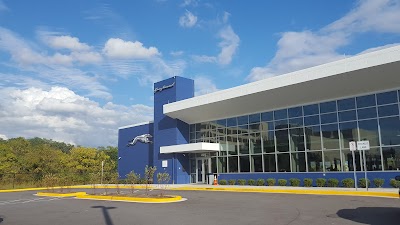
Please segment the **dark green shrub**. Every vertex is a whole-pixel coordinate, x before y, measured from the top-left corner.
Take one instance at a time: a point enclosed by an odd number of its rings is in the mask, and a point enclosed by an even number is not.
[[[228,181],[229,185],[235,185],[236,184],[236,180],[235,179],[231,179]]]
[[[291,178],[289,179],[290,185],[291,186],[296,187],[300,186],[300,179],[295,178]]]
[[[373,180],[375,187],[379,188],[383,186],[384,184],[385,179],[384,181],[384,179],[376,178]]]
[[[395,188],[400,188],[400,181],[394,180],[396,179],[391,179],[390,181],[390,185]]]
[[[281,186],[286,186],[287,184],[287,180],[285,179],[278,179],[278,185]]]
[[[326,183],[326,179],[324,178],[318,178],[317,177],[316,182],[317,187],[325,187]]]
[[[274,186],[276,183],[276,179],[272,178],[268,178],[266,181],[268,186]]]
[[[329,187],[338,187],[339,183],[339,180],[334,178],[330,178],[329,180],[328,178],[327,185]]]
[[[246,180],[244,179],[238,179],[237,181],[238,185],[245,185],[246,184]]]
[[[264,186],[265,184],[265,180],[260,178],[260,179],[257,180],[257,186]]]
[[[309,178],[305,178],[303,179],[304,187],[312,187],[313,179]]]
[[[247,179],[247,184],[251,186],[255,186],[256,182],[254,179],[249,179],[248,181]]]
[[[227,180],[223,179],[219,181],[219,184],[222,185],[227,185]]]
[[[343,179],[342,182],[341,180],[343,187],[349,188],[353,188],[355,183],[354,180],[355,179],[349,178],[345,178],[347,179]]]
[[[361,180],[360,178],[358,182],[359,186],[359,187],[364,188],[366,188],[366,182],[365,178],[361,178]],[[368,185],[369,188],[371,185],[371,183],[369,179],[367,179]]]

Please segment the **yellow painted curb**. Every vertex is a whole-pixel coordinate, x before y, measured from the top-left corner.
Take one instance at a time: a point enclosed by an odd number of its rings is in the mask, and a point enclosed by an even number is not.
[[[300,194],[323,195],[332,195],[355,196],[361,196],[378,197],[382,197],[399,198],[400,197],[398,193],[379,192],[367,191],[346,191],[324,190],[301,190],[279,189],[267,189],[245,188],[222,188],[218,187],[212,188],[203,187],[205,188],[182,187],[180,188],[173,188],[169,190],[174,190],[179,191],[177,190],[188,191],[215,191],[238,192],[245,192],[268,193],[275,193],[296,194]]]
[[[74,197],[84,195],[86,195],[86,192],[81,192],[65,193],[55,193],[43,192],[39,192],[35,195],[39,196],[52,197]]]
[[[14,189],[10,189],[0,190],[0,193],[14,192],[33,191],[47,190],[50,189],[45,187],[41,187],[39,188],[28,188]],[[50,188],[53,189],[62,189],[60,188],[67,189],[92,189],[92,186],[90,185],[77,185],[76,186],[72,186],[54,187]],[[96,185],[96,189],[115,189],[118,187],[115,185]],[[146,186],[142,185],[138,185],[137,187],[135,184],[134,189],[146,189]],[[120,189],[131,189],[131,187],[129,186],[119,186]],[[149,186],[148,189],[155,189],[151,186]]]
[[[146,198],[136,197],[116,196],[108,196],[90,195],[80,195],[75,197],[78,199],[83,199],[100,200],[119,201],[137,202],[150,203],[167,203],[181,201],[183,197],[179,196],[174,196],[170,198]]]

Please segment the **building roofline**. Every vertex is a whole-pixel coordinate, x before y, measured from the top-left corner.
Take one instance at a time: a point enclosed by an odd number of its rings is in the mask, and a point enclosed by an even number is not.
[[[153,123],[155,121],[149,121],[145,122],[134,124],[123,126],[118,128],[119,130],[128,128],[140,126]]]

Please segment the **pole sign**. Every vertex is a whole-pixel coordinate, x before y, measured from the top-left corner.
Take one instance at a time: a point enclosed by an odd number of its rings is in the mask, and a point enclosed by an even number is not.
[[[357,149],[356,142],[354,141],[350,141],[352,142],[349,142],[350,151],[356,151]]]
[[[370,145],[369,141],[357,141],[357,150],[361,150],[359,151],[366,150],[370,150]]]

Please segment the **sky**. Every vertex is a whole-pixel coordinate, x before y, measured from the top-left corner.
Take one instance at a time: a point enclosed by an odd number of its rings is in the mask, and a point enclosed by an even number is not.
[[[118,127],[153,120],[153,83],[174,76],[182,76],[195,80],[195,95],[201,95],[329,62],[400,44],[400,0],[302,0],[253,0],[249,1],[227,0],[154,0],[120,1],[74,0],[64,1],[42,0],[37,1],[19,0],[0,0],[0,138],[5,139],[20,137],[30,138],[39,137],[85,146],[117,146]]]

